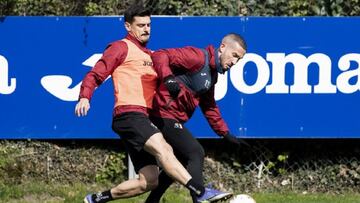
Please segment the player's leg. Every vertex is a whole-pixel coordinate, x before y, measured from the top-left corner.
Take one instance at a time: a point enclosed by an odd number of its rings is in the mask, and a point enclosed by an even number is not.
[[[87,195],[84,200],[84,202],[89,203],[102,203],[110,201],[114,199],[126,198],[136,196],[153,189],[156,188],[158,181],[158,176],[159,172],[158,168],[157,163],[154,157],[142,149],[145,141],[146,141],[144,134],[150,131],[150,135],[154,132],[153,127],[144,128],[138,129],[137,125],[142,123],[137,123],[138,113],[130,113],[128,114],[124,114],[118,117],[114,118],[113,123],[113,130],[121,136],[135,167],[135,171],[139,174],[138,178],[126,181],[111,189],[100,193]]]
[[[187,188],[188,188],[193,195],[196,196],[197,202],[211,202],[214,197],[219,195],[220,191],[210,188],[206,188],[200,183],[196,182],[176,158],[171,149],[172,149],[169,144],[167,144],[161,133],[156,133],[148,139],[145,145],[144,149],[151,154],[154,155],[166,173],[175,180],[182,184]]]
[[[175,180],[182,184],[187,188],[194,193],[200,198],[210,198],[209,193],[212,191],[206,190],[205,192],[205,187],[201,184],[196,182],[176,158],[173,152],[171,147],[165,140],[159,130],[149,119],[145,114],[133,112],[128,112],[130,113],[125,113],[118,117],[114,118],[113,127],[114,131],[116,132],[126,139],[126,141],[132,144],[133,148],[139,151],[143,149],[155,157],[166,173]]]
[[[204,151],[201,145],[183,125],[175,120],[171,119],[164,119],[155,117],[151,119],[158,127],[162,131],[166,141],[173,147],[174,152],[176,156],[187,169],[192,177],[194,181],[203,185],[203,173]],[[159,179],[159,186],[154,190],[150,194],[147,200],[148,203],[153,203],[158,202],[165,191],[170,186],[171,182],[167,179],[165,174],[161,173]],[[208,188],[206,191],[209,193],[200,198],[196,194],[192,193],[191,194],[194,203],[200,200],[206,200],[210,198],[218,200],[227,198],[231,196],[231,193],[223,192]]]
[[[151,154],[154,155],[163,169],[169,176],[200,196],[202,195],[205,189],[201,184],[194,181],[189,173],[177,159],[174,154],[170,145],[166,142],[161,133],[156,133],[149,138],[145,144],[144,149]]]
[[[164,132],[164,136],[167,142],[172,146],[176,156],[180,160],[184,160],[182,162],[194,180],[200,184],[204,185],[203,180],[203,166],[205,153],[203,148],[199,142],[195,139],[187,128],[180,123],[175,120],[169,119],[164,119],[165,126],[163,131],[166,132],[166,136]],[[198,203],[198,197],[193,192],[189,192],[192,198],[193,203]]]
[[[145,202],[146,203],[159,203],[161,199],[161,198],[165,192],[174,181],[174,180],[169,177],[164,171],[161,171],[159,176],[158,179],[158,186],[150,192],[150,193]]]
[[[141,169],[138,173],[139,178],[129,180],[124,182],[113,188],[111,190],[112,197],[115,199],[127,198],[136,196],[140,194],[142,194],[148,191],[156,188],[158,180],[158,167],[155,165],[149,165]]]
[[[175,120],[171,119],[164,119],[165,126],[163,129],[165,139],[173,148],[174,152],[176,156],[180,160],[185,160],[181,162],[186,166],[187,171],[189,172],[193,179],[203,185],[203,166],[205,153],[203,148],[196,138],[194,138],[188,129],[180,123]]]
[[[142,168],[138,173],[139,177],[137,178],[128,180],[123,182],[110,190],[108,190],[94,194],[90,194],[85,197],[84,202],[87,203],[104,203],[108,202],[112,200],[133,197],[144,193],[150,190],[155,189],[157,185],[158,175],[158,167],[155,165],[150,165]]]
[[[161,131],[166,141],[173,147],[174,153],[176,156],[186,168],[187,170],[195,181],[203,185],[203,178],[202,174],[204,155],[204,151],[202,147],[198,142],[183,125],[175,120],[171,119],[166,119],[155,117],[151,117],[153,122]],[[147,199],[147,203],[155,203],[160,201],[161,197],[166,190],[172,182],[166,175],[162,172],[159,177],[159,184],[157,188],[151,192]],[[192,193],[193,202],[197,202],[197,198],[196,194]]]
[[[174,120],[168,119],[164,119],[169,129],[167,130],[169,137],[166,137],[166,140],[172,145],[177,157],[188,161],[186,167],[189,172],[195,181],[203,184],[203,171],[204,159],[205,153],[203,148],[199,142],[193,136],[187,128],[180,123]],[[233,194],[229,192],[225,192],[211,188],[207,187],[205,190],[205,194],[201,197],[197,197],[195,194],[191,193],[192,198],[194,202],[201,202],[225,200],[233,196]],[[178,136],[171,136],[176,135]]]
[[[124,144],[129,154],[134,166],[135,171],[138,175],[138,178],[133,179],[126,181],[111,189],[111,193],[115,200],[116,199],[132,197],[142,194],[147,191],[155,189],[157,187],[158,181],[159,170],[155,158],[144,150],[137,151],[133,146],[127,139],[124,139]]]
[[[192,179],[191,175],[188,172],[183,166],[177,159],[174,154],[171,147],[165,140],[157,127],[151,122],[149,118],[143,114],[141,115],[133,115],[134,118],[132,122],[136,123],[136,128],[131,129],[140,136],[136,136],[144,138],[141,140],[146,140],[144,145],[138,141],[133,143],[134,146],[137,145],[155,157],[158,162],[162,167],[165,172],[173,179],[177,181],[193,192],[199,196],[202,196],[205,190],[204,186]],[[131,142],[135,141],[133,140],[127,139]]]

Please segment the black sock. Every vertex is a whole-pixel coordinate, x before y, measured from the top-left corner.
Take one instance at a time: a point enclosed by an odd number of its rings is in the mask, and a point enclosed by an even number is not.
[[[204,186],[201,186],[203,185],[197,183],[192,179],[191,178],[185,186],[190,190],[190,191],[194,193],[198,196],[202,196],[204,194],[205,190]]]
[[[192,199],[192,202],[194,203],[198,203],[197,197],[198,197],[194,192],[190,191],[190,195]]]
[[[106,191],[100,192],[92,195],[92,200],[96,203],[105,203],[109,201],[113,200],[110,190],[108,190]]]

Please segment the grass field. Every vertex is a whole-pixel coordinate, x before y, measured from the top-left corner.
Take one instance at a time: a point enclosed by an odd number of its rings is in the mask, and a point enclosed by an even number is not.
[[[0,182],[0,202],[15,203],[77,203],[75,202],[81,203],[84,195],[91,191],[99,191],[106,188],[106,186],[92,185],[85,185],[80,183],[72,185],[64,185],[56,184],[50,185],[45,183],[33,182],[19,185],[5,185]],[[255,194],[251,194],[258,203],[360,203],[360,194],[333,195],[327,194],[307,194],[285,193],[259,193]],[[164,203],[184,203],[191,202],[186,190],[173,187],[166,194],[162,201]],[[147,194],[131,199],[114,201],[114,202],[133,203],[143,203]]]

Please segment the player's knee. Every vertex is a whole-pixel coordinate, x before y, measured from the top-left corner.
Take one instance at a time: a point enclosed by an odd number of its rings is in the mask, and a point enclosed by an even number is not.
[[[139,179],[141,187],[141,190],[144,192],[154,189],[158,186],[158,181],[159,171],[157,166],[153,165],[150,165],[143,168],[139,171]]]
[[[142,192],[146,192],[154,189],[158,186],[158,177],[154,175],[149,175],[149,176],[141,178],[140,178],[139,182],[140,180],[140,184],[141,190]]]
[[[160,147],[162,147],[162,140],[164,139],[161,133],[157,133],[153,135],[145,142],[144,147],[144,149],[153,155],[154,155],[161,152],[161,150],[164,150]]]
[[[154,176],[147,180],[147,190],[151,190],[155,189],[158,185],[158,179],[157,175],[156,177]]]
[[[171,146],[166,142],[161,133],[153,135],[150,139],[149,137],[148,141],[145,144],[145,150],[149,152],[150,154],[154,155],[157,159],[161,158],[165,158],[165,159],[173,154],[173,150]]]

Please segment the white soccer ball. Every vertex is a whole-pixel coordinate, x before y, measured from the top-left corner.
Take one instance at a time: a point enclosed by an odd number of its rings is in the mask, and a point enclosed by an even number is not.
[[[256,203],[256,202],[251,196],[244,194],[239,194],[241,195],[237,195],[231,199],[229,203]]]

